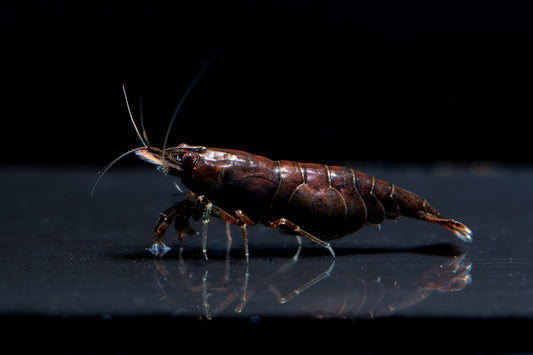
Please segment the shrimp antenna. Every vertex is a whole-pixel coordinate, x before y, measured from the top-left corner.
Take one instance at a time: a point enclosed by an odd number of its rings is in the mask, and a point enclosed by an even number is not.
[[[143,100],[141,96],[140,99],[140,121],[142,132],[143,137],[145,142],[150,146],[150,144],[145,128],[143,118]],[[146,147],[146,144],[145,145]]]
[[[170,134],[171,127],[172,127],[179,111],[185,100],[195,85],[212,63],[216,57],[215,53],[213,53],[192,81],[183,95],[180,100],[174,112],[168,127],[164,141],[163,148],[161,152],[164,154],[167,144],[168,139]],[[163,158],[163,162],[165,161]]]
[[[125,85],[122,85],[123,92],[125,99],[129,115],[129,116],[134,127],[137,135],[144,147],[148,147],[148,146],[142,137],[134,120],[132,114],[128,99],[126,92]]]
[[[91,190],[91,196],[94,195],[95,190],[97,185],[103,177],[106,172],[117,162],[126,156],[134,152],[141,150],[145,150],[147,148],[145,147],[139,147],[130,150],[122,154],[107,164],[102,170],[98,172],[99,176],[96,181]]]

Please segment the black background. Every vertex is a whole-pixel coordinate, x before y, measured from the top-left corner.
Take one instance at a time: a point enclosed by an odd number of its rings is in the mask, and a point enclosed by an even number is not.
[[[1,163],[17,164],[70,165],[93,164],[100,167],[123,152],[140,145],[128,117],[121,86],[126,85],[135,116],[138,120],[141,95],[146,126],[152,145],[161,146],[171,115],[188,85],[211,55],[217,58],[189,95],[172,130],[170,142],[241,149],[279,159],[325,162],[352,160],[416,162],[489,160],[532,163],[530,130],[533,113],[533,4],[529,1],[442,0],[424,1],[328,0],[223,1],[83,0],[9,0],[0,2],[0,46],[2,73],[0,77]],[[460,320],[389,318],[369,323],[313,323],[264,321],[254,328],[247,322],[194,323],[184,333],[182,319],[140,318],[110,321],[99,319],[31,319],[23,316],[4,317],[6,336],[22,347],[34,346],[42,351],[44,338],[54,349],[78,344],[83,353],[89,347],[103,351],[98,340],[112,340],[121,352],[144,345],[159,349],[164,345],[178,352],[184,345],[240,348],[245,341],[279,348],[285,337],[297,346],[350,346],[351,351],[417,345],[416,337],[404,337],[401,326],[436,345],[431,350],[465,347],[490,350],[531,348],[527,338],[515,336],[532,325],[530,319]],[[61,175],[87,187],[83,190],[66,187],[54,202],[45,197],[58,191],[52,174],[34,181],[50,193],[38,196],[31,189],[21,190],[9,177],[6,209],[8,237],[41,244],[43,232],[56,242],[69,240],[71,234],[81,236],[93,255],[103,256],[93,238],[113,234],[126,238],[116,215],[97,208],[102,200],[86,203],[93,178],[88,183],[73,174]],[[488,280],[510,269],[528,285],[527,273],[511,268],[512,254],[527,259],[530,245],[517,242],[528,238],[527,206],[501,203],[501,197],[524,203],[525,182],[510,174],[505,180],[481,180],[479,189],[472,189],[466,209],[473,217],[473,228],[487,246],[473,250],[474,269]],[[71,272],[63,258],[69,248],[29,248],[7,243],[14,278],[38,269]],[[78,266],[97,279],[109,270],[96,265],[80,248]],[[93,208],[112,217],[116,229],[99,233],[102,221],[92,222]],[[315,338],[294,338],[294,328]],[[89,227],[71,230],[64,219],[78,227],[82,220]],[[38,208],[28,197],[40,196],[43,208]],[[494,286],[507,290],[509,285],[495,278]],[[122,215],[145,212],[120,208]],[[108,242],[119,247],[120,240],[107,238]],[[27,257],[28,251],[40,255],[35,259]],[[488,306],[514,299],[505,297]],[[231,337],[219,330],[235,330]],[[524,224],[508,222],[520,217]],[[131,156],[123,164],[137,161]],[[131,243],[142,250],[145,244]],[[130,204],[130,195],[121,203]],[[450,202],[462,194],[450,196]]]
[[[241,149],[279,159],[295,159],[307,161],[366,160],[388,161],[485,160],[531,162],[532,144],[530,137],[533,93],[533,6],[527,1],[498,2],[476,1],[257,1],[222,2],[216,1],[169,2],[139,1],[7,1],[0,4],[0,23],[3,66],[1,101],[3,163],[78,164],[88,163],[102,165],[126,150],[140,145],[130,124],[120,85],[125,84],[137,120],[142,95],[144,120],[152,145],[161,146],[173,110],[192,79],[212,54],[216,59],[190,94],[172,130],[170,142]]]

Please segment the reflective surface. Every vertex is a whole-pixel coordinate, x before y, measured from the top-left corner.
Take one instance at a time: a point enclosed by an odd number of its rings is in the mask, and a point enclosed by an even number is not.
[[[464,255],[445,257],[412,254],[407,252],[394,253],[386,252],[377,256],[372,251],[343,250],[340,258],[305,256],[296,261],[288,257],[269,257],[266,263],[253,259],[248,266],[240,260],[223,259],[201,263],[190,262],[179,252],[177,262],[173,260],[154,260],[154,267],[157,271],[154,275],[156,287],[167,309],[177,315],[188,315],[195,314],[202,318],[209,319],[216,317],[259,317],[263,315],[282,317],[295,317],[352,319],[382,317],[396,313],[422,302],[435,291],[449,292],[460,291],[470,283],[470,263],[464,261]],[[262,250],[261,254],[272,254],[272,250]]]
[[[270,319],[367,319],[393,316],[403,319],[533,319],[533,246],[531,210],[527,204],[533,194],[533,170],[496,167],[455,168],[445,167],[380,167],[351,165],[356,168],[425,196],[445,215],[462,221],[474,231],[474,243],[467,246],[441,227],[404,218],[384,223],[381,228],[367,226],[355,234],[333,243],[337,258],[333,259],[327,250],[304,241],[298,260],[292,259],[299,250],[295,238],[260,226],[249,229],[250,263],[245,264],[240,229],[230,227],[230,245],[224,221],[214,219],[209,226],[208,263],[202,259],[200,236],[192,236],[181,243],[169,232],[165,241],[173,249],[162,258],[154,257],[144,249],[150,246],[152,229],[159,212],[182,197],[174,187],[175,180],[149,168],[116,169],[103,179],[92,198],[89,193],[96,178],[96,168],[46,170],[2,168],[0,175],[6,194],[3,199],[0,232],[0,315],[7,316],[95,317],[102,319],[121,317],[170,316],[179,319],[243,319],[254,323]]]

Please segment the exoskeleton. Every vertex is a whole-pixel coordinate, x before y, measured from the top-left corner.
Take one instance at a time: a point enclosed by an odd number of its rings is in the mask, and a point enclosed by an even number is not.
[[[329,241],[354,233],[366,224],[379,225],[386,219],[394,219],[405,216],[436,223],[448,229],[461,239],[468,242],[472,240],[472,231],[460,222],[442,217],[439,213],[425,198],[389,183],[346,167],[280,160],[276,161],[242,151],[188,145],[183,143],[177,146],[163,150],[152,147],[136,148],[135,153],[139,158],[157,165],[164,173],[180,177],[183,184],[190,191],[186,199],[162,212],[156,225],[151,252],[160,254],[168,249],[163,243],[163,236],[169,225],[174,221],[178,237],[193,232],[189,222],[191,218],[202,219],[204,223],[203,242],[203,251],[206,259],[207,222],[212,214],[242,228],[246,257],[248,257],[248,248],[246,227],[261,223],[269,227],[281,227],[286,232],[305,237],[326,248],[334,255]]]

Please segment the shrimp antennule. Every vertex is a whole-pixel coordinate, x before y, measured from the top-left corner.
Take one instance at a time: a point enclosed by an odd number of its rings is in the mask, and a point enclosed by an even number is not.
[[[122,85],[123,92],[125,99],[129,115],[129,116],[139,139],[144,146],[144,147],[148,147],[148,146],[145,141],[141,135],[135,122],[132,114],[128,99],[126,92],[125,85]],[[146,138],[146,133],[143,126],[143,133]],[[142,116],[142,109],[141,111],[141,118]],[[142,125],[142,121],[141,119],[141,123]]]

